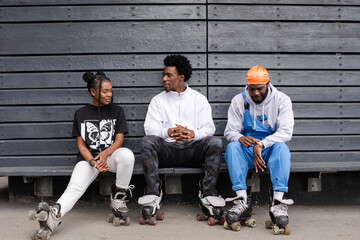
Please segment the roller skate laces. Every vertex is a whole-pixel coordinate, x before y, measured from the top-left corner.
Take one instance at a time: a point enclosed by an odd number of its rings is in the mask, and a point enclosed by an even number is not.
[[[129,188],[124,191],[117,191],[113,198],[113,194],[111,194],[111,199],[112,199],[111,203],[111,207],[116,211],[122,210],[126,210],[128,209],[126,205],[126,204],[132,196],[132,192],[131,190],[135,188],[134,185],[130,185]]]
[[[237,200],[234,200],[234,206],[227,211],[229,212],[233,212],[240,215],[247,210],[249,206],[244,202],[246,201],[241,198]]]
[[[274,215],[275,217],[284,216],[288,216],[287,214],[288,206],[282,203],[278,202],[277,205],[275,202],[278,200],[275,200],[274,204],[270,209],[270,210]]]

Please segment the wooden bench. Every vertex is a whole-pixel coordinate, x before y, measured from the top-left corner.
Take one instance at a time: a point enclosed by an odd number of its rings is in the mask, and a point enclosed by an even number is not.
[[[111,78],[114,89],[114,102],[123,106],[128,122],[129,131],[124,144],[138,155],[140,151],[139,142],[144,133],[142,127],[148,105],[152,97],[163,90],[162,79],[163,58],[169,53],[182,53],[188,57],[194,69],[189,85],[207,97],[210,102],[218,136],[222,135],[226,124],[227,112],[232,97],[243,91],[246,71],[257,63],[268,68],[272,84],[292,98],[295,117],[294,138],[289,144],[292,154],[291,172],[360,171],[360,110],[359,97],[360,87],[359,54],[357,29],[359,20],[355,12],[359,6],[343,1],[336,6],[328,3],[313,5],[292,0],[282,4],[242,4],[217,1],[175,1],[159,4],[149,0],[143,5],[131,0],[124,4],[116,4],[112,1],[61,1],[54,4],[55,1],[4,1],[0,9],[0,35],[5,37],[0,44],[0,176],[23,176],[28,179],[37,177],[70,176],[75,161],[76,145],[70,135],[75,110],[92,101],[82,80],[82,72],[91,69],[101,69]],[[160,169],[160,173],[170,175],[203,173],[201,168],[170,168]],[[248,9],[261,12],[264,7],[271,9],[264,15],[248,14]],[[133,174],[143,174],[138,160]],[[92,38],[94,28],[100,38]],[[321,13],[315,20],[313,16],[314,11]],[[260,32],[272,33],[258,38]],[[99,5],[105,14],[97,14]],[[325,13],[339,11],[339,16]],[[226,165],[222,164],[221,172],[226,172]],[[273,14],[274,10],[288,14]],[[174,14],[166,14],[172,8]],[[120,39],[122,44],[113,44]],[[59,37],[58,31],[65,33]]]

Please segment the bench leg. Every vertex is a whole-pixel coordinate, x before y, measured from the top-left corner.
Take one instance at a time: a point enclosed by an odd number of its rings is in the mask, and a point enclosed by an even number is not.
[[[110,195],[111,193],[111,187],[115,182],[115,176],[101,176],[98,178],[99,186],[99,193],[102,195]]]
[[[168,194],[182,194],[182,188],[181,179],[181,175],[173,175],[169,176],[165,175],[165,193]]]
[[[53,185],[52,178],[51,176],[48,176],[44,177],[36,178],[34,188],[34,195],[37,196],[42,197],[46,197],[53,196]]]
[[[250,186],[251,186],[251,192],[260,192],[260,180],[259,173],[251,173],[251,178],[248,178],[247,181],[247,185]]]
[[[322,172],[318,173],[318,176],[314,177],[308,177],[307,192],[321,192],[322,189],[321,178],[322,173],[329,173],[327,172]]]

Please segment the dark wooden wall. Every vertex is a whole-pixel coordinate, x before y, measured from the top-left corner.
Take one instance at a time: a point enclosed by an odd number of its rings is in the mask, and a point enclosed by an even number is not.
[[[195,70],[189,84],[207,97],[212,105],[218,135],[222,135],[225,127],[228,107],[232,97],[243,90],[246,71],[254,65],[261,65],[269,70],[271,82],[292,98],[296,122],[293,139],[289,144],[294,162],[309,164],[319,162],[333,162],[340,165],[346,162],[360,162],[360,2],[355,0],[258,0],[254,1],[236,0],[231,1],[199,0],[165,1],[157,0],[56,0],[0,0],[0,166],[69,165],[75,161],[76,145],[70,134],[74,110],[92,101],[81,76],[85,70],[103,70],[111,78],[114,88],[114,102],[124,107],[130,132],[126,135],[125,145],[139,154],[139,141],[144,134],[142,126],[149,101],[162,90],[162,60],[168,53],[181,53],[189,57]]]

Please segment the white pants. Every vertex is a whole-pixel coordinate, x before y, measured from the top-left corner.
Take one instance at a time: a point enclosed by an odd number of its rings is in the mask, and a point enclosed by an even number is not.
[[[57,202],[61,204],[61,216],[63,217],[66,213],[70,211],[78,200],[84,193],[91,183],[95,180],[99,173],[97,169],[91,166],[88,162],[84,161],[79,161],[75,166],[72,173],[70,181],[65,191]],[[108,171],[116,173],[116,186],[120,188],[127,189],[129,185],[133,171],[135,159],[134,155],[132,151],[126,148],[122,147],[114,151],[107,159],[107,165],[110,166]]]

